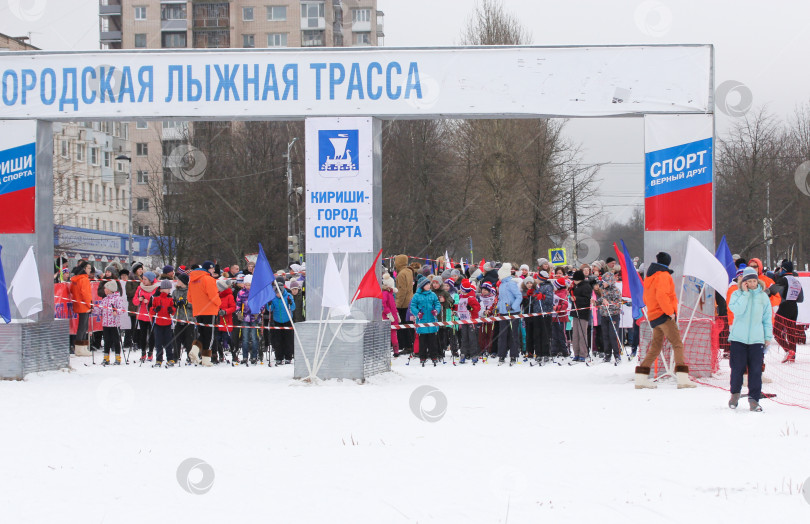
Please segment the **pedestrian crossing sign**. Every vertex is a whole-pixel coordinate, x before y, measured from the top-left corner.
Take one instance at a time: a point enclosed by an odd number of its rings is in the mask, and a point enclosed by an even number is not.
[[[566,255],[566,248],[553,248],[549,250],[549,259],[552,265],[556,266],[565,265],[567,264]]]

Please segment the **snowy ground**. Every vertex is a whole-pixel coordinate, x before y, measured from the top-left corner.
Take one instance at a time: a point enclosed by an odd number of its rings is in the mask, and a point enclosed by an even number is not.
[[[422,368],[397,359],[393,372],[374,378],[364,385],[346,381],[308,387],[292,380],[292,368],[238,367],[151,369],[131,365],[118,367],[85,366],[90,358],[73,358],[73,372],[53,372],[29,376],[25,382],[0,382],[0,410],[4,421],[0,435],[0,521],[8,523],[277,522],[418,523],[657,522],[767,522],[777,516],[781,522],[810,522],[810,506],[800,491],[810,472],[810,411],[763,401],[764,413],[750,413],[744,401],[736,412],[726,408],[727,393],[715,389],[677,390],[671,381],[650,392],[632,388],[632,364],[564,367],[496,366],[492,359],[487,364]],[[412,393],[423,384],[436,387],[440,394],[421,403],[428,414],[446,398],[446,414],[435,422],[422,421],[409,407]],[[178,469],[188,458],[198,458],[210,465],[179,476],[202,489],[214,479],[207,494],[188,494],[178,481]]]

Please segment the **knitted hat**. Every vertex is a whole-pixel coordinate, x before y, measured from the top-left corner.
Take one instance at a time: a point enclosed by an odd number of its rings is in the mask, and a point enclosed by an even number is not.
[[[743,274],[744,267],[743,269],[742,267],[738,269],[735,275],[735,279],[740,278]]]
[[[298,280],[291,280],[289,284],[289,288],[292,289],[300,289],[301,287],[301,282]]]
[[[607,257],[607,260],[606,258],[605,263],[606,265],[611,263],[612,262],[616,262],[616,259],[612,257]],[[667,265],[669,264],[664,264]]]
[[[279,276],[276,279],[276,283],[278,284],[279,288],[283,289],[285,286],[286,282],[284,278],[285,277]]]
[[[172,287],[173,287],[172,282],[171,280],[164,280],[160,282],[160,288],[163,293],[163,291],[167,292],[171,291]]]
[[[222,278],[217,280],[217,287],[220,292],[227,290],[231,285],[232,281],[228,279],[227,279]]]
[[[743,269],[742,276],[742,280],[743,282],[747,280],[754,280],[758,279],[758,274],[756,269],[749,267],[745,267],[747,268]]]
[[[143,273],[143,276],[149,280],[150,282],[154,282],[155,281],[157,277],[155,273],[151,271],[147,271]]]
[[[665,252],[659,252],[656,256],[656,261],[660,264],[668,267],[669,266],[671,262],[671,255]]]
[[[206,261],[202,263],[201,268],[206,271],[208,271],[212,268],[214,267],[214,263],[210,261]]]
[[[524,270],[529,271],[530,269],[528,265],[527,264],[523,264],[520,266],[520,270],[522,271]]]
[[[389,273],[385,272],[383,274],[382,281],[382,285],[389,288],[393,291],[396,292],[396,284],[394,280],[390,275]]]
[[[178,272],[181,273],[185,273],[187,272],[187,268],[185,265],[182,265],[178,266]]]
[[[489,262],[485,262],[482,269],[485,273],[491,270],[492,270],[492,264]]]
[[[550,264],[549,263],[548,259],[542,258],[538,258],[537,261],[539,267],[541,267],[546,264]]]
[[[130,275],[130,271],[126,269],[123,269],[119,271],[119,276],[124,276],[124,275],[128,276]],[[67,269],[65,268],[63,271],[64,271]]]
[[[167,265],[163,267],[163,274],[166,274],[174,272],[174,267],[170,265]]]
[[[104,288],[106,292],[117,292],[118,290],[118,285],[116,281],[112,280],[105,282]]]
[[[564,277],[560,277],[552,281],[552,283],[555,289],[558,290],[562,289],[566,287],[566,280]]]
[[[463,279],[461,282],[460,288],[463,292],[468,293],[472,291],[473,291],[473,287],[469,279]]]
[[[130,270],[132,274],[135,274],[136,273],[138,269],[142,269],[143,268],[143,264],[139,262],[137,262],[132,265]]]
[[[491,294],[495,294],[495,290],[491,283],[489,282],[484,282],[481,286],[481,291],[486,290]]]
[[[431,274],[431,267],[427,265],[423,265],[418,272],[422,275],[426,277]]]
[[[253,275],[245,275],[243,279],[243,284],[250,284],[252,283]]]
[[[573,282],[574,281],[583,281],[585,280],[585,276],[583,271],[582,270],[578,270],[576,271],[575,271],[572,277]]]
[[[538,276],[540,280],[547,280],[549,277],[549,275],[545,270],[538,272]]]
[[[527,276],[523,281],[524,284],[535,284],[535,280],[531,276]]]
[[[181,273],[177,275],[177,280],[181,281],[183,284],[187,286],[189,282],[189,277],[186,273]]]
[[[508,263],[504,263],[499,269],[498,272],[498,276],[500,280],[502,280],[512,275],[512,267],[511,263],[506,262]]]
[[[300,272],[301,268],[300,264],[294,263],[290,265],[290,269],[294,272],[296,273]]]
[[[451,277],[455,279],[461,276],[461,273],[459,269],[453,269],[451,272]]]
[[[419,275],[417,282],[417,289],[420,290],[424,288],[424,286],[430,283],[430,280],[421,275]]]
[[[793,273],[794,269],[793,263],[786,259],[781,262],[780,267],[789,273]]]
[[[607,285],[612,285],[615,283],[616,279],[615,275],[613,272],[607,271],[602,277],[602,282],[609,284]]]
[[[448,269],[446,269],[441,273],[441,277],[442,281],[443,281],[451,277],[452,273],[452,270]]]

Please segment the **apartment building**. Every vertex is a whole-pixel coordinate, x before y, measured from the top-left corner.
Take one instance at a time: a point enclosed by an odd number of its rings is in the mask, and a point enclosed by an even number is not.
[[[102,49],[262,48],[356,46],[371,46],[382,45],[384,38],[382,11],[377,10],[377,0],[99,0],[100,42]],[[134,122],[130,129],[132,168],[138,182],[132,191],[135,199],[134,218],[136,234],[148,235],[159,229],[154,207],[155,185],[158,181],[165,185],[176,172],[174,163],[182,162],[182,156],[171,154],[190,131],[190,123],[165,120]],[[172,193],[168,187],[164,194]]]

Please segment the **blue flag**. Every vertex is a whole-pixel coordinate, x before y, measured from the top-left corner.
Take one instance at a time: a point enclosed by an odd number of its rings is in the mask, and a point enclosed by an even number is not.
[[[0,259],[0,286],[2,287],[0,290],[0,317],[7,323],[11,323],[11,314],[7,288],[1,258]],[[0,256],[2,252],[2,246],[0,246]]]
[[[626,275],[626,282],[622,283],[629,286],[631,295],[632,305],[632,316],[636,320],[643,316],[642,310],[645,306],[643,297],[644,293],[644,289],[643,284],[637,271],[629,269],[633,268],[632,259],[626,246],[624,241],[620,240],[622,245],[623,255],[625,259],[625,264],[622,268],[627,268]]]
[[[723,265],[729,277],[729,282],[733,281],[736,276],[737,269],[731,252],[727,244],[726,238],[724,234],[719,244],[715,256]]]
[[[247,303],[252,313],[257,313],[269,302],[275,297],[275,279],[273,271],[266,257],[265,253],[261,244],[259,244],[259,252],[253,273],[253,277]]]

